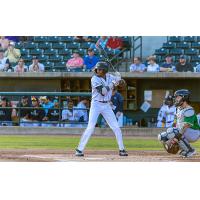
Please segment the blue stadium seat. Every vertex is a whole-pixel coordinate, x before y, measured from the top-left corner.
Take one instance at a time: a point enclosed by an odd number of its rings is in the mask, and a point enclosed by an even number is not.
[[[55,67],[60,67],[58,66],[62,67],[65,67],[66,69],[66,62],[62,61],[63,62],[59,62],[55,63]]]
[[[170,49],[177,47],[176,46],[176,44],[172,42],[165,42],[167,43],[163,43],[163,48]]]
[[[60,37],[56,36],[48,36],[46,40],[48,42],[52,42],[50,43],[58,42],[56,43],[60,42]]]
[[[61,42],[57,43],[52,43],[52,48],[55,49],[65,49],[66,47],[65,43]]]
[[[91,48],[90,47],[92,43],[90,42],[85,42],[80,44],[80,48],[85,49]]]
[[[51,49],[51,43],[47,42],[43,43],[38,43],[38,48],[43,49]]]
[[[195,43],[191,43],[191,47],[194,48],[200,49],[200,42],[193,42]]]
[[[47,62],[49,58],[49,57],[44,55],[40,55],[39,57],[38,55],[38,60],[43,63],[43,62]]]
[[[72,36],[60,36],[60,42],[69,43],[74,41]]]
[[[40,49],[31,49],[29,53],[30,55],[37,56],[42,55],[42,50]]]
[[[43,63],[45,67],[45,71],[50,72],[52,71],[52,67],[54,66],[54,63],[48,61]]]
[[[196,38],[197,42],[200,42],[200,36],[197,36]]]
[[[81,57],[82,56],[83,56],[87,54],[87,49],[86,51],[83,49],[79,49],[78,51]]]
[[[61,55],[66,56],[67,55],[71,55],[72,54],[72,50],[68,49],[60,49],[62,50],[58,50],[58,54]]]
[[[179,48],[186,49],[190,48],[190,47],[189,43],[185,42],[179,42],[181,43],[177,43],[176,47]]]
[[[45,36],[35,36],[33,39],[34,42],[38,43],[42,42],[46,42],[47,41],[47,37]]]
[[[72,42],[74,43],[68,43],[66,44],[66,48],[71,49],[79,49],[80,48],[80,44],[76,42]]]
[[[96,43],[97,41],[100,37],[98,36],[90,36],[91,41],[92,43]]]
[[[185,42],[195,42],[195,36],[185,36],[184,39]]]
[[[197,55],[198,54],[198,50],[196,49],[187,49],[186,51],[185,49],[185,54],[188,55]]]
[[[194,62],[200,62],[200,55],[194,55],[196,56],[191,56],[191,61]]]
[[[27,56],[22,56],[23,59],[25,63],[33,61],[32,60],[32,56],[30,55],[25,55]]]
[[[47,59],[51,62],[61,62],[63,59],[63,57],[58,55],[52,55],[54,56],[49,56],[49,59]]]
[[[28,50],[24,48],[22,49],[20,49],[21,55],[22,56],[27,56],[29,54],[29,50]]]
[[[183,50],[181,49],[171,49],[170,52],[171,55],[179,55],[183,54]]]
[[[63,61],[66,62],[73,57],[69,55],[65,55],[67,56],[63,56]]]
[[[56,72],[57,71],[62,71],[60,72],[65,71],[67,70],[66,66],[66,62],[57,62],[59,63],[54,63],[56,64],[52,67],[52,71]]]
[[[166,49],[162,48],[158,49],[155,50],[155,55],[166,55],[170,52]]]
[[[25,49],[36,49],[37,47],[36,43],[32,42],[30,43],[25,43],[24,46]]]
[[[50,56],[55,55],[57,54],[57,51],[54,49],[47,49],[45,50],[44,50],[43,54],[46,55],[50,55],[48,56],[52,55]]]
[[[22,49],[24,47],[24,43],[22,42],[18,42],[15,44],[15,48],[20,49]]]
[[[169,42],[177,42],[175,43],[181,42],[181,36],[170,36],[169,38]]]

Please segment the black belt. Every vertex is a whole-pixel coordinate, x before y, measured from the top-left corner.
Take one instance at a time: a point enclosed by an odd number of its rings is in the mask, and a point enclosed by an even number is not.
[[[104,103],[108,103],[110,101],[99,101],[97,102]]]

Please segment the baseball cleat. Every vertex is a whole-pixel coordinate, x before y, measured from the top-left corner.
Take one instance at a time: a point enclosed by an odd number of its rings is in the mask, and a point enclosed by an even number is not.
[[[126,150],[119,150],[119,156],[128,156],[128,154]]]
[[[182,157],[187,158],[191,157],[196,154],[196,151],[197,150],[193,149],[187,152],[184,153],[186,154],[182,154]]]
[[[75,156],[79,157],[83,157],[84,155],[85,154],[81,151],[77,149],[75,151]]]

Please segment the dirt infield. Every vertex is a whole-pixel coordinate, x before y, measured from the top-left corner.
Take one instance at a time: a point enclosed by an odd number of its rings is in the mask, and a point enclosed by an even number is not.
[[[200,157],[198,154],[191,158],[182,158],[178,155],[170,155],[163,151],[129,151],[129,156],[127,157],[122,157],[118,156],[118,152],[116,151],[90,151],[86,151],[85,153],[85,157],[75,157],[74,155],[74,151],[52,150],[33,150],[29,149],[31,150],[0,150],[0,161],[13,162],[13,161],[20,162],[56,162],[200,162]]]

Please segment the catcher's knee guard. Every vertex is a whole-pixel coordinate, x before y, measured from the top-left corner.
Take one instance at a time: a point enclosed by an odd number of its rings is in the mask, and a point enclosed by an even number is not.
[[[158,140],[162,142],[165,142],[169,140],[174,138],[179,139],[181,135],[178,129],[176,128],[168,128],[166,132],[161,132],[163,133],[158,134]]]

